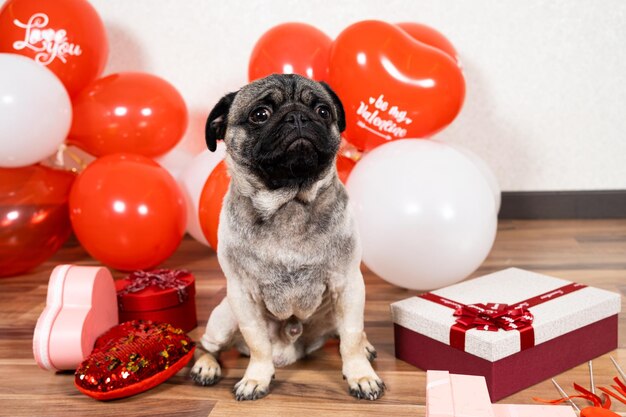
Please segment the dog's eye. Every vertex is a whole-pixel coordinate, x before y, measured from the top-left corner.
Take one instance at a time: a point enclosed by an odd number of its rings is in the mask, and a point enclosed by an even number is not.
[[[328,106],[324,105],[319,105],[316,109],[317,114],[323,119],[326,120],[330,119],[331,115],[330,109]]]
[[[253,123],[258,124],[262,124],[266,122],[270,117],[271,115],[271,110],[266,107],[260,107],[255,109],[250,113],[249,120]]]

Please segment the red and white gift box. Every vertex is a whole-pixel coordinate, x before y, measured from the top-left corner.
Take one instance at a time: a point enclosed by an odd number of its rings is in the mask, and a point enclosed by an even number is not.
[[[480,375],[485,376],[492,401],[498,400],[616,348],[617,342],[618,314],[621,308],[621,298],[619,294],[515,268],[511,268],[394,303],[391,308],[394,327],[396,356],[424,370],[445,370],[459,374]]]
[[[188,332],[197,327],[197,318],[195,300],[195,277],[191,272],[184,270],[175,270],[162,269],[150,271],[136,271],[130,274],[127,278],[115,281],[117,293],[120,322],[135,320],[146,320],[167,323]]]

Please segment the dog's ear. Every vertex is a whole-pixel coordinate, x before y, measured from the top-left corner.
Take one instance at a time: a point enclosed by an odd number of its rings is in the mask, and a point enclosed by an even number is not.
[[[220,99],[220,100],[211,111],[208,117],[205,128],[205,138],[208,149],[213,152],[217,149],[217,140],[223,140],[227,127],[228,114],[237,92],[231,92]]]
[[[339,131],[342,132],[345,130],[346,126],[345,114],[343,106],[339,98],[335,92],[331,88],[327,83],[321,81],[320,83],[325,89],[331,97],[337,112],[338,122],[337,120]]]

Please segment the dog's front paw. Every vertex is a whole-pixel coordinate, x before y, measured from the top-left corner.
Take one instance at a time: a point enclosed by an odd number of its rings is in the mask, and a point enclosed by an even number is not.
[[[377,400],[383,396],[386,389],[384,382],[374,374],[373,376],[367,376],[359,378],[346,378],[349,385],[349,391],[351,395],[359,399]]]
[[[218,382],[221,377],[221,367],[213,355],[206,353],[197,360],[191,370],[190,375],[194,382],[200,385],[205,386],[213,385]]]
[[[366,340],[365,345],[365,350],[367,358],[370,362],[373,362],[377,357],[377,352],[375,348]]]
[[[256,400],[265,397],[269,392],[269,382],[261,382],[261,381],[244,377],[234,387],[233,392],[235,395],[236,400],[240,401],[251,400]]]

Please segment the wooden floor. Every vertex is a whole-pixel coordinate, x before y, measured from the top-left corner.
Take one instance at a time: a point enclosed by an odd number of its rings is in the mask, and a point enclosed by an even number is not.
[[[248,360],[232,351],[222,356],[224,379],[213,387],[196,387],[187,376],[190,365],[169,381],[143,394],[109,403],[100,403],[81,394],[73,387],[73,374],[55,374],[38,369],[33,359],[31,344],[33,328],[45,302],[47,280],[52,267],[59,263],[96,264],[79,246],[69,245],[48,262],[29,274],[21,277],[0,279],[0,416],[134,416],[275,416],[370,416],[390,415],[424,416],[425,373],[395,358],[389,310],[390,302],[408,297],[417,293],[392,287],[367,270],[366,332],[380,354],[374,365],[390,389],[378,402],[359,401],[349,396],[342,377],[337,342],[330,342],[309,359],[278,370],[269,397],[255,402],[236,402],[231,393],[232,386],[242,375]],[[473,277],[514,266],[581,282],[624,294],[626,290],[626,220],[604,221],[502,221],[493,251]],[[197,301],[200,326],[190,334],[196,341],[201,335],[210,311],[225,295],[225,281],[213,252],[192,240],[186,239],[165,267],[190,269],[197,277]],[[532,403],[532,396],[555,398],[557,394],[548,380],[500,402]],[[607,354],[594,361],[596,383],[608,385],[616,373]],[[586,365],[581,365],[556,377],[561,384],[568,387],[575,381],[588,386]],[[626,369],[626,314],[620,316],[620,348],[612,354]],[[626,407],[618,403],[616,410],[625,411]]]

